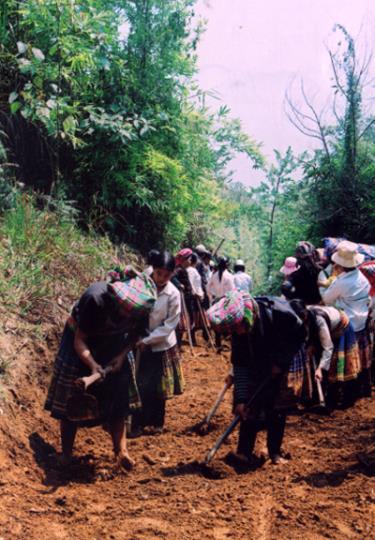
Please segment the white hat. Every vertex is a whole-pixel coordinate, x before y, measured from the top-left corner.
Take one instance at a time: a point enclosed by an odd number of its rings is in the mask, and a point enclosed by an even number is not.
[[[206,247],[202,244],[200,244],[196,246],[195,250],[198,255],[203,256],[207,256],[211,258],[212,256],[211,252],[205,248]]]
[[[235,263],[235,266],[245,266],[245,264],[243,260],[241,259],[237,259]]]
[[[337,247],[331,258],[333,262],[334,262],[345,268],[354,268],[361,264],[364,260],[365,256],[362,254],[358,253],[358,245],[353,242],[347,241],[346,240],[340,242]]]

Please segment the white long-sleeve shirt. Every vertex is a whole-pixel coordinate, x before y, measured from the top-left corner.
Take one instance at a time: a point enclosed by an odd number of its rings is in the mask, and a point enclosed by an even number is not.
[[[252,289],[252,280],[250,276],[245,272],[241,271],[234,273],[234,282],[235,286],[238,290],[250,293]]]
[[[204,298],[204,293],[202,287],[202,280],[201,276],[198,271],[195,267],[190,266],[187,269],[189,280],[191,284],[193,293],[195,295],[202,299]]]
[[[219,278],[219,271],[216,271],[211,277],[207,285],[207,292],[211,300],[216,298],[220,298],[230,291],[235,289],[234,278],[232,274],[228,270],[224,270],[221,281]]]
[[[328,325],[323,315],[317,314],[316,319],[318,329],[319,339],[322,349],[321,358],[320,356],[318,367],[325,370],[329,370],[334,350],[334,346],[331,334],[335,332],[341,323],[341,316],[339,310],[330,306],[319,306],[319,311],[324,311],[329,318],[330,328]],[[314,306],[307,308],[314,312]]]
[[[322,296],[323,302],[327,305],[333,305],[344,310],[348,316],[355,332],[359,332],[365,328],[368,316],[370,299],[369,297],[370,285],[365,276],[361,273],[359,269],[354,270],[340,274],[330,286],[325,291]]]
[[[180,293],[176,287],[169,281],[162,291],[158,293],[158,297],[150,314],[149,321],[149,328],[150,334],[141,341],[151,347],[153,352],[165,351],[176,345],[177,341],[175,330],[180,318],[181,308],[181,298]]]

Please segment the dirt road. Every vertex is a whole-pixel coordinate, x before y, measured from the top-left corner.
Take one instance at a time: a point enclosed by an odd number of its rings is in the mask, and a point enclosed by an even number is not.
[[[76,453],[80,460],[67,472],[57,466],[55,453],[58,448],[58,425],[41,410],[54,354],[46,348],[27,346],[23,351],[23,357],[32,367],[31,372],[21,368],[12,383],[12,392],[0,418],[0,539],[61,540],[149,540],[153,539],[188,540],[353,539],[375,539],[375,482],[357,462],[356,454],[374,443],[375,401],[363,400],[349,411],[338,411],[328,418],[310,413],[289,418],[284,446],[292,455],[292,461],[276,468],[267,462],[254,472],[242,474],[225,464],[225,455],[236,446],[236,432],[220,451],[214,463],[214,475],[203,475],[199,463],[223,428],[231,420],[231,398],[229,393],[215,420],[214,430],[202,437],[190,429],[207,412],[222,384],[229,362],[198,347],[196,358],[191,358],[186,352],[184,362],[187,384],[186,394],[167,403],[167,433],[130,440],[130,452],[137,461],[135,471],[117,474],[112,466],[109,436],[99,428],[79,431]],[[262,435],[257,450],[262,451],[265,439]]]

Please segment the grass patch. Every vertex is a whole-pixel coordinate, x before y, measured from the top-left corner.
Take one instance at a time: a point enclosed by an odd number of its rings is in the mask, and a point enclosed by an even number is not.
[[[35,197],[24,193],[17,196],[14,207],[3,214],[0,223],[0,296],[3,309],[25,316],[33,315],[41,320],[51,315],[57,305],[64,308],[70,308],[69,302],[78,297],[91,282],[104,278],[108,270],[119,262],[118,250],[107,237],[83,233],[65,211],[57,206],[52,210],[38,208]],[[134,259],[134,254],[126,249],[127,263]]]

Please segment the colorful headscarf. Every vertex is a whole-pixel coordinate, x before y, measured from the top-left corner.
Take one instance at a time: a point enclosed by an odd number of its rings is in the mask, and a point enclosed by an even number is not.
[[[245,324],[247,330],[251,330],[258,315],[259,311],[258,306],[254,298],[250,294],[243,292],[244,308],[244,313],[243,317],[242,324]]]
[[[375,261],[367,261],[359,266],[360,270],[370,283],[371,287],[371,288],[369,293],[372,298],[375,294]]]
[[[227,332],[232,333],[238,328],[244,325],[247,331],[251,330],[257,317],[258,307],[255,300],[249,294],[242,291],[234,290],[227,293],[217,302],[210,307],[207,311],[207,317],[213,329],[218,332]]]
[[[330,256],[336,251],[338,244],[342,241],[347,239],[343,238],[327,237],[322,239],[324,249],[327,256]],[[375,259],[375,246],[366,244],[357,243],[358,251],[361,255],[362,253],[365,257],[365,261],[370,261]]]
[[[140,275],[141,274],[130,265],[123,267],[117,266],[112,270],[107,273],[106,279],[109,283],[113,283],[119,281],[125,282]]]
[[[338,245],[341,241],[346,240],[343,238],[339,238],[327,237],[322,239],[322,242],[324,250],[326,257],[331,257],[334,252],[335,252]]]
[[[147,315],[152,309],[157,298],[156,288],[152,280],[143,274],[124,282],[120,281],[108,284],[108,291],[115,300],[119,303],[126,313],[128,317],[137,317]]]

